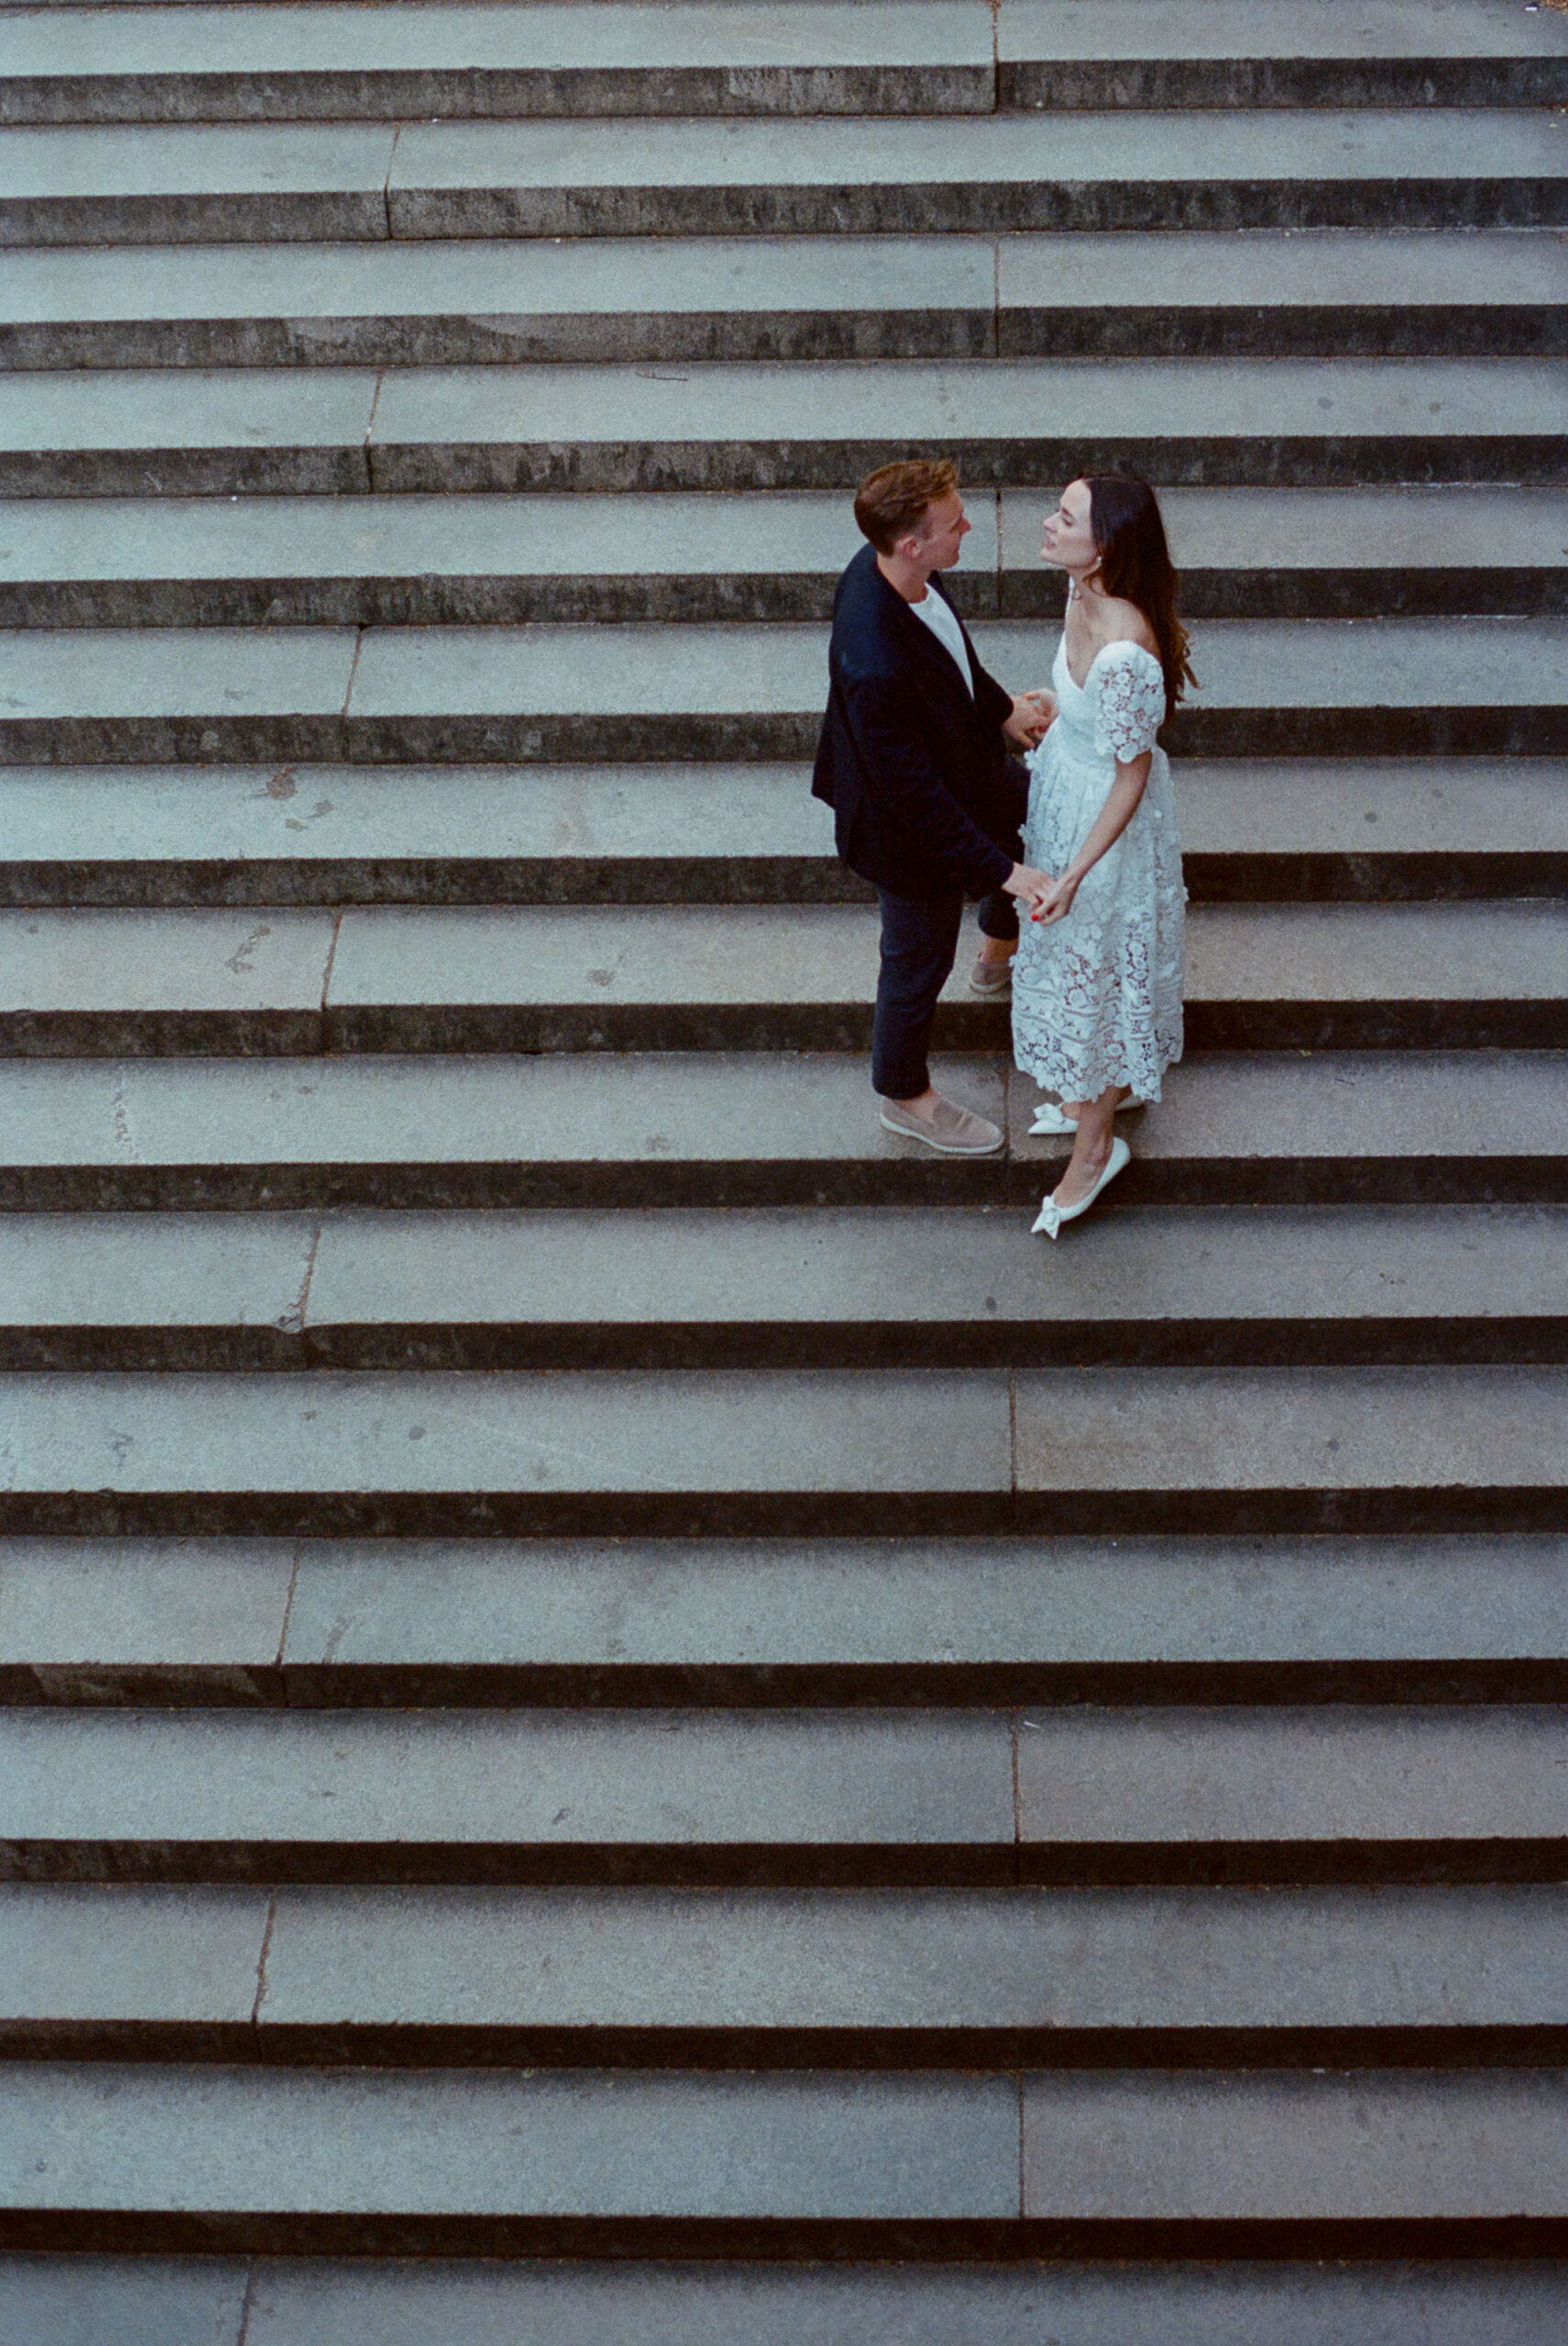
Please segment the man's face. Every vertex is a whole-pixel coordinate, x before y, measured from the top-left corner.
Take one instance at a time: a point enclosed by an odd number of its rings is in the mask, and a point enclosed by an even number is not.
[[[956,490],[927,510],[919,532],[917,559],[927,571],[948,569],[959,562],[963,537],[969,533],[971,525],[966,517],[960,495]]]

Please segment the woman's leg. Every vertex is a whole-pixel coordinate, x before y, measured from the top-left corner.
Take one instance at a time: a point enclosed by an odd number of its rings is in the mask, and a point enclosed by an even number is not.
[[[1078,1121],[1073,1150],[1066,1171],[1052,1194],[1058,1205],[1065,1206],[1078,1202],[1093,1186],[1110,1157],[1116,1106],[1122,1089],[1113,1084],[1094,1101],[1063,1105],[1066,1113],[1076,1113]]]

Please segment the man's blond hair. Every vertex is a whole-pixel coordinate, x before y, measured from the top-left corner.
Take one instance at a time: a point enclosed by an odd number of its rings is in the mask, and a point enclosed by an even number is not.
[[[918,532],[929,508],[957,491],[957,470],[950,460],[916,458],[888,464],[871,474],[860,486],[854,502],[854,514],[861,531],[880,554],[891,555],[901,538]]]

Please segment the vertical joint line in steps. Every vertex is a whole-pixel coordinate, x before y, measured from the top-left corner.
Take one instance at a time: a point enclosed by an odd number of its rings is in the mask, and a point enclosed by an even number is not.
[[[254,2037],[259,2027],[259,2015],[265,1993],[267,1968],[276,1916],[278,1893],[275,1889],[269,1895],[267,1916],[258,1962],[256,1991],[251,2017],[251,2030]]]
[[[302,1351],[308,1363],[310,1349],[306,1335],[306,1319],[310,1291],[320,1244],[325,1222],[318,1220],[313,1232],[302,1278],[293,1315]]]
[[[362,443],[362,453],[365,478],[365,488],[367,493],[373,493],[375,486],[372,450],[372,436],[387,370],[381,367],[377,373]]]
[[[1009,1479],[1010,1519],[1014,1529],[1017,1529],[1019,1507],[1017,1447],[1016,1371],[1009,1371],[1007,1380],[1009,1424]]]
[[[393,240],[394,233],[390,206],[390,183],[398,146],[404,125],[398,123],[393,125],[393,140],[388,161],[387,172],[382,192],[387,239]]]
[[[320,1047],[323,1057],[328,1054],[328,999],[337,946],[345,908],[338,905],[334,911],[332,929],[323,968],[320,1003]]]
[[[291,1619],[291,1613],[306,1542],[301,1539],[294,1542],[291,1565],[291,1573],[282,1613],[276,1661],[280,1693],[284,1692],[283,1682],[284,1661]],[[307,1275],[306,1292],[308,1297],[309,1275]],[[319,1244],[320,1228],[318,1224],[317,1243]],[[314,1255],[313,1249],[312,1265],[313,1269]]]
[[[340,716],[341,735],[339,754],[345,763],[349,762],[347,729],[350,707],[360,657],[367,628],[362,623],[356,629]]]
[[[253,2298],[258,2278],[258,2265],[253,2262],[247,2269],[246,2284],[241,2306],[239,2324],[235,2346],[248,2346],[249,2330],[253,2304]]]
[[[992,244],[993,277],[992,356],[1001,358],[1001,334],[1002,310],[1000,279],[1000,266],[1001,253],[1000,237],[994,237]]]
[[[990,0],[990,10],[992,31],[992,110],[993,114],[1000,111],[1000,43],[999,39],[1001,0]]]

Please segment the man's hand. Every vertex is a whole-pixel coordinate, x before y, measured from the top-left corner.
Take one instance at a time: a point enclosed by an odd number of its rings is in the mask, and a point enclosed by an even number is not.
[[[1053,694],[1043,688],[1025,695],[1014,696],[1011,714],[1002,729],[1005,736],[1023,747],[1032,747],[1041,740],[1057,715],[1057,705]]]
[[[1082,876],[1065,872],[1058,879],[1048,882],[1046,892],[1033,900],[1031,918],[1042,925],[1051,925],[1065,917],[1070,909]]]
[[[1058,885],[1050,874],[1036,868],[1016,864],[1002,884],[1003,891],[1029,903],[1032,917],[1037,916],[1037,907]]]

